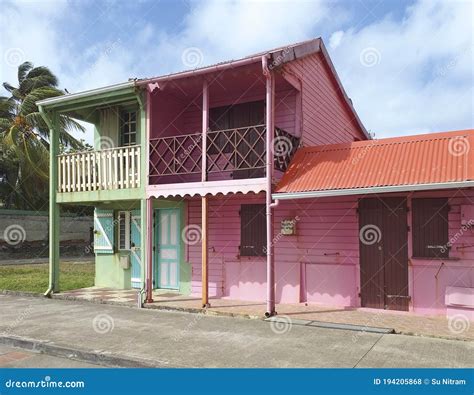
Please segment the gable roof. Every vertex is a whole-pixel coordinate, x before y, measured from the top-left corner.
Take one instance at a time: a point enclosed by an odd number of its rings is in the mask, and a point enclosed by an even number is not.
[[[329,196],[434,189],[453,188],[474,186],[474,130],[457,131],[391,138],[303,148],[298,150],[289,167],[278,184],[273,196],[278,199],[285,198]]]
[[[332,62],[321,38],[316,38],[283,46],[244,57],[239,59],[226,61],[207,66],[149,78],[139,79],[131,79],[127,82],[111,85],[86,91],[69,94],[48,99],[40,100],[36,104],[43,107],[51,108],[55,106],[62,106],[68,103],[74,103],[78,100],[87,100],[99,96],[107,94],[114,94],[125,89],[129,91],[146,85],[174,79],[187,78],[214,72],[220,70],[228,69],[262,61],[262,56],[268,56],[269,60],[269,64],[276,68],[284,64],[313,54],[320,53],[324,61],[328,66],[330,71],[333,76],[337,86],[343,97],[344,101],[360,129],[367,139],[371,138],[359,117],[339,78]]]

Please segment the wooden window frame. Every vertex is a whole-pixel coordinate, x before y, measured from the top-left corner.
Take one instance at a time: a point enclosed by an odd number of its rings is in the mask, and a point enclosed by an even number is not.
[[[131,247],[131,211],[118,211],[117,219],[118,227],[118,251],[130,251]],[[123,214],[125,215],[124,220],[125,231],[124,235],[126,240],[122,240],[122,226],[121,215]],[[123,243],[123,248],[122,246]]]
[[[265,204],[242,204],[240,210],[240,219],[241,223],[240,234],[240,244],[239,248],[241,257],[262,257],[266,256],[266,208]],[[247,242],[252,239],[252,234],[244,233],[253,229],[260,229],[264,233],[261,239],[261,245],[256,245],[252,246]],[[247,217],[244,210],[257,211],[255,215],[248,223],[244,223]],[[262,223],[258,224],[252,223],[256,218],[256,216],[260,216]]]
[[[449,198],[414,198],[412,201],[412,230],[413,258],[428,259],[449,259],[450,255],[449,238]],[[425,227],[431,225],[432,221],[443,226],[441,229],[428,229]],[[434,240],[442,238],[446,240]],[[428,211],[432,207],[433,211]],[[432,251],[431,253],[426,251]]]
[[[119,121],[120,142],[120,146],[132,146],[137,144],[138,119],[138,115],[137,111],[133,110],[120,110]],[[132,116],[136,117],[133,121]]]

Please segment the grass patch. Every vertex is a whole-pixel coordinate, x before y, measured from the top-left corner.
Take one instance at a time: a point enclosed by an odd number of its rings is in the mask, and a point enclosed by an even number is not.
[[[0,290],[24,291],[41,293],[45,292],[49,284],[49,272],[48,264],[34,264],[30,265],[8,265],[0,266]],[[60,263],[60,276],[59,283],[61,291],[65,291],[79,288],[90,287],[94,285],[95,269],[94,263]]]

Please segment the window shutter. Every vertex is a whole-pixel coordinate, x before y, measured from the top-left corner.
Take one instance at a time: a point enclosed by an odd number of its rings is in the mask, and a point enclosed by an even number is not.
[[[114,228],[114,221],[113,210],[98,209],[96,208],[94,212],[94,250],[96,254],[114,254],[114,237],[115,233]]]
[[[240,256],[265,256],[266,238],[266,225],[265,204],[249,204],[241,206],[241,235]]]
[[[448,215],[449,210],[448,199],[444,198],[425,198],[423,199],[413,199],[413,254],[415,257],[438,258],[445,258],[449,257],[448,238],[449,238]]]

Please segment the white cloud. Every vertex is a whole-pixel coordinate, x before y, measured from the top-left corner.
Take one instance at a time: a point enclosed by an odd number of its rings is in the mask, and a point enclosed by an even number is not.
[[[48,65],[60,78],[60,86],[74,92],[124,81],[131,77],[146,77],[187,68],[182,59],[183,50],[192,47],[199,48],[203,56],[202,64],[208,64],[311,38],[328,33],[328,46],[337,70],[365,125],[380,137],[391,135],[472,127],[473,90],[472,61],[473,57],[472,26],[472,6],[470,2],[456,1],[420,1],[408,8],[402,21],[394,21],[391,16],[361,27],[340,2],[337,7],[330,1],[220,1],[212,0],[204,2],[191,2],[189,11],[182,19],[177,29],[166,30],[161,26],[145,21],[142,15],[128,15],[137,28],[127,29],[126,34],[112,23],[109,37],[90,33],[88,46],[78,51],[79,38],[65,35],[68,21],[87,19],[81,12],[79,3],[52,1],[40,2],[4,2],[0,27],[3,58],[8,48],[20,48],[25,60],[31,60],[37,65]],[[16,81],[16,67],[7,65],[4,58],[1,80]],[[111,13],[107,12],[104,17],[110,23]],[[114,9],[116,3],[109,3],[109,9]],[[89,131],[87,141],[93,141]]]
[[[388,18],[365,27],[358,31],[347,30],[338,46],[330,51],[344,85],[352,98],[365,125],[380,137],[394,135],[451,130],[473,127],[473,86],[472,63],[473,56],[472,27],[472,6],[470,2],[455,1],[449,2],[424,0],[417,3],[408,9],[402,23],[396,22]],[[367,55],[378,56],[375,61]],[[364,64],[364,55],[370,64]]]
[[[344,31],[339,30],[339,31],[334,32],[330,37],[329,43],[329,47],[332,49],[336,49],[340,44],[344,35]]]

